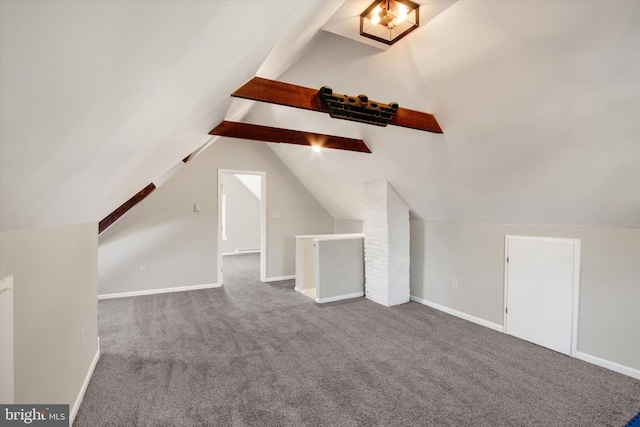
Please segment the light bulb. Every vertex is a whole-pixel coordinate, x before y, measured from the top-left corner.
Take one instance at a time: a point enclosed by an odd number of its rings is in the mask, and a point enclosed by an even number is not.
[[[313,151],[317,152],[318,153],[323,149],[318,145],[313,145],[312,147]]]
[[[377,5],[373,10],[371,13],[370,18],[372,26],[373,25],[377,25],[381,20],[380,15],[381,9],[380,5]]]
[[[402,4],[398,4],[398,12],[397,23],[401,23],[405,21],[407,19],[408,15],[408,7]]]

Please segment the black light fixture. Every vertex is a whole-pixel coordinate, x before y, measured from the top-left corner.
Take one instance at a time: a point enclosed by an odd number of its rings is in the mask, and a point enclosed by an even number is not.
[[[375,0],[360,16],[360,35],[386,44],[391,45],[415,29],[419,27],[419,5],[408,0]]]
[[[323,86],[318,93],[318,96],[332,118],[347,120],[382,126],[387,126],[397,112],[399,108],[398,104],[394,102],[387,104],[374,101],[370,101],[366,95],[362,94],[356,97],[334,93],[330,87]]]

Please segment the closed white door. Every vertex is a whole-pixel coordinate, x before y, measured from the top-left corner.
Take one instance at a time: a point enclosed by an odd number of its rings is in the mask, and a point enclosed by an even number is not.
[[[506,333],[568,355],[575,355],[577,318],[577,302],[578,296],[580,244],[579,240],[507,236],[506,243],[507,262],[506,273],[506,290],[505,329]]]

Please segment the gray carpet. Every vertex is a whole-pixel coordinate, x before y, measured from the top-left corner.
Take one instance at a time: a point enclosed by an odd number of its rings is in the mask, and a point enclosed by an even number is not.
[[[622,426],[640,410],[640,381],[633,379],[502,334],[413,302],[388,309],[363,298],[321,305],[293,290],[293,280],[266,284],[258,281],[258,255],[225,256],[225,284],[224,288],[101,301],[99,305],[102,354],[75,421],[75,426],[480,426]]]

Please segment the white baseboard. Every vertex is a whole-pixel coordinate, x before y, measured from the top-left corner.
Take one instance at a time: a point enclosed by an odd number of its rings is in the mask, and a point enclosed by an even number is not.
[[[156,289],[136,291],[118,293],[106,294],[98,295],[98,300],[129,297],[167,293],[195,290],[214,288],[221,287],[221,285],[216,283],[211,284],[195,285],[177,287]]]
[[[410,296],[410,300],[430,307],[469,321],[489,328],[500,332],[504,332],[504,326],[461,312],[429,301],[414,296]]]
[[[608,369],[631,377],[640,380],[640,370],[622,365],[617,363],[583,353],[578,351],[576,354],[576,358],[592,364],[600,366]]]
[[[81,389],[73,405],[70,409],[69,420],[70,427],[72,427],[75,418],[77,414],[83,399],[85,393],[98,361],[100,357],[100,340],[98,336],[97,341],[97,346],[96,353],[83,382]]]
[[[264,279],[263,282],[268,282],[281,281],[295,279],[295,275],[291,275],[287,276],[271,277]]]
[[[315,298],[315,302],[320,303],[326,303],[338,301],[348,299],[362,297],[364,296],[364,292],[357,292],[357,293],[342,295],[334,297],[324,298]]]
[[[575,356],[576,358],[592,364],[597,365],[621,374],[629,376],[636,379],[640,379],[640,370],[626,366],[600,358],[578,351]],[[417,297],[411,296],[411,300],[472,322],[500,332],[504,332],[503,326],[467,314]]]

